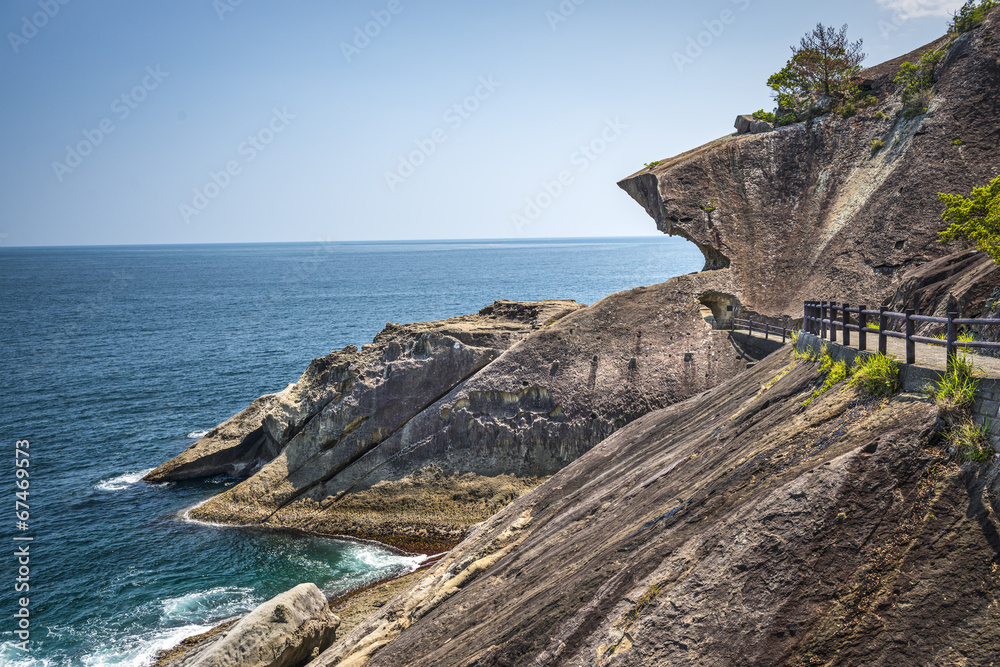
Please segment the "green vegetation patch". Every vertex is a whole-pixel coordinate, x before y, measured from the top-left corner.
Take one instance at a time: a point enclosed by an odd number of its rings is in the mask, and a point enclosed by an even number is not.
[[[946,207],[941,216],[949,224],[948,228],[939,233],[942,242],[953,240],[959,240],[975,245],[978,250],[990,256],[996,264],[1000,264],[1000,176],[996,176],[987,186],[974,188],[969,197],[939,192],[938,198]]]
[[[953,17],[953,19],[949,27],[950,32],[958,34],[966,32],[976,27],[984,21],[989,11],[1000,4],[1000,0],[968,0]]]
[[[862,49],[862,40],[851,42],[847,37],[847,25],[838,29],[820,24],[802,38],[798,47],[792,46],[793,55],[782,69],[770,77],[767,83],[777,104],[777,110],[773,113],[761,111],[753,115],[780,126],[833,112],[846,118],[855,115],[859,109],[876,103],[877,99],[869,92],[861,91],[854,81],[866,56]]]
[[[894,82],[905,87],[902,93],[903,113],[905,117],[912,118],[927,111],[932,99],[933,73],[935,67],[941,60],[945,54],[945,49],[926,52],[917,63],[903,62]]]
[[[857,366],[849,381],[849,385],[858,389],[862,396],[869,399],[885,398],[898,392],[900,388],[899,381],[899,365],[890,355],[875,354],[871,355],[860,355]]]
[[[831,388],[844,380],[848,377],[848,365],[844,360],[836,361],[832,358],[828,346],[824,344],[819,359],[821,362],[819,373],[825,376],[823,384],[812,393],[811,397],[802,404],[806,406],[815,398],[825,393]]]
[[[988,423],[977,424],[970,419],[966,419],[952,427],[946,436],[949,447],[953,450],[954,455],[959,461],[971,463],[983,463],[993,456],[994,452],[988,441]]]

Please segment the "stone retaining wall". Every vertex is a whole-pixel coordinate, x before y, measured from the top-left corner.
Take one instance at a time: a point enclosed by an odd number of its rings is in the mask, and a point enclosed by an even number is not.
[[[989,423],[990,444],[1000,453],[1000,378],[979,378],[977,398],[973,406],[973,415],[978,423]],[[873,354],[869,351],[863,352],[856,349],[823,340],[812,334],[799,332],[796,348],[799,352],[809,349],[819,353],[824,343],[828,345],[832,357],[836,360],[845,360],[851,365],[859,354]],[[900,379],[903,390],[909,392],[918,392],[928,385],[936,383],[940,376],[940,371],[915,365],[900,364]]]

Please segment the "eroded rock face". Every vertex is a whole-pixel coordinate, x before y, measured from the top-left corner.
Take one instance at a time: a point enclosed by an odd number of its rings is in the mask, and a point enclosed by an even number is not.
[[[751,370],[705,394],[648,415],[621,430],[476,529],[414,587],[361,623],[310,665],[506,665],[513,664],[618,665],[991,664],[1000,635],[998,548],[1000,480],[995,467],[956,466],[935,441],[936,410],[928,400],[903,394],[882,405],[857,402],[855,393],[835,388],[802,406],[821,379],[814,364],[794,360],[787,351],[773,354]]]
[[[699,274],[613,295],[588,308],[563,305],[557,317],[547,316],[504,351],[471,333],[461,340],[443,324],[423,333],[409,332],[410,341],[402,345],[398,332],[387,329],[361,351],[347,350],[313,362],[302,378],[264,418],[264,433],[282,446],[281,453],[250,478],[191,511],[191,516],[206,521],[302,528],[329,534],[347,534],[382,541],[413,550],[438,551],[455,543],[465,531],[583,454],[611,433],[645,413],[700,392],[746,368],[724,333],[712,332],[697,297],[707,290],[723,294],[729,287],[723,274]]]
[[[268,436],[263,427],[264,417],[279,404],[291,389],[291,385],[280,393],[264,395],[255,400],[245,409],[211,430],[181,454],[156,468],[145,476],[144,481],[155,483],[212,477],[222,475],[234,477],[248,477],[276,456],[280,449],[276,441]]]
[[[902,60],[919,60],[921,49],[861,74],[866,84],[880,96],[880,103],[846,120],[828,116],[761,134],[751,134],[747,116],[736,122],[742,135],[726,137],[657,164],[618,183],[645,208],[662,232],[693,240],[705,254],[707,269],[730,269],[734,295],[749,309],[767,315],[801,317],[803,300],[811,299],[877,305],[893,295],[907,269],[955,250],[939,244],[936,232],[943,228],[937,192],[966,193],[1000,174],[1000,117],[996,103],[1000,82],[1000,40],[992,38],[1000,27],[1000,11],[995,10],[981,27],[958,38],[936,71],[935,97],[928,113],[909,120],[897,113],[901,105],[899,90],[892,81]],[[944,38],[925,48],[944,47]],[[874,150],[874,141],[883,141],[883,148]]]
[[[340,620],[329,611],[326,598],[314,583],[306,583],[298,586],[269,600],[227,629],[199,644],[190,651],[158,663],[158,667],[298,667],[318,655],[333,642]]]

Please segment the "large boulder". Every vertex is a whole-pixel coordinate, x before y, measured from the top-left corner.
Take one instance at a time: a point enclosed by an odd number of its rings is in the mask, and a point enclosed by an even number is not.
[[[228,629],[211,637],[194,648],[170,659],[158,663],[158,667],[298,667],[318,655],[333,643],[340,619],[329,611],[327,600],[315,584],[305,583],[275,597],[261,605]]]

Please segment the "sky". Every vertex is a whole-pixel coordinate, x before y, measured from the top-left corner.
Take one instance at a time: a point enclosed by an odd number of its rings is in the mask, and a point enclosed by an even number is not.
[[[818,23],[849,26],[849,36],[863,39],[870,66],[939,38],[961,0],[708,0],[696,3],[644,0],[356,0],[5,0],[0,9],[0,90],[0,246],[271,242],[625,236],[657,234],[653,221],[615,183],[644,166],[733,132],[735,116],[774,106],[764,82],[788,60],[791,45]]]

